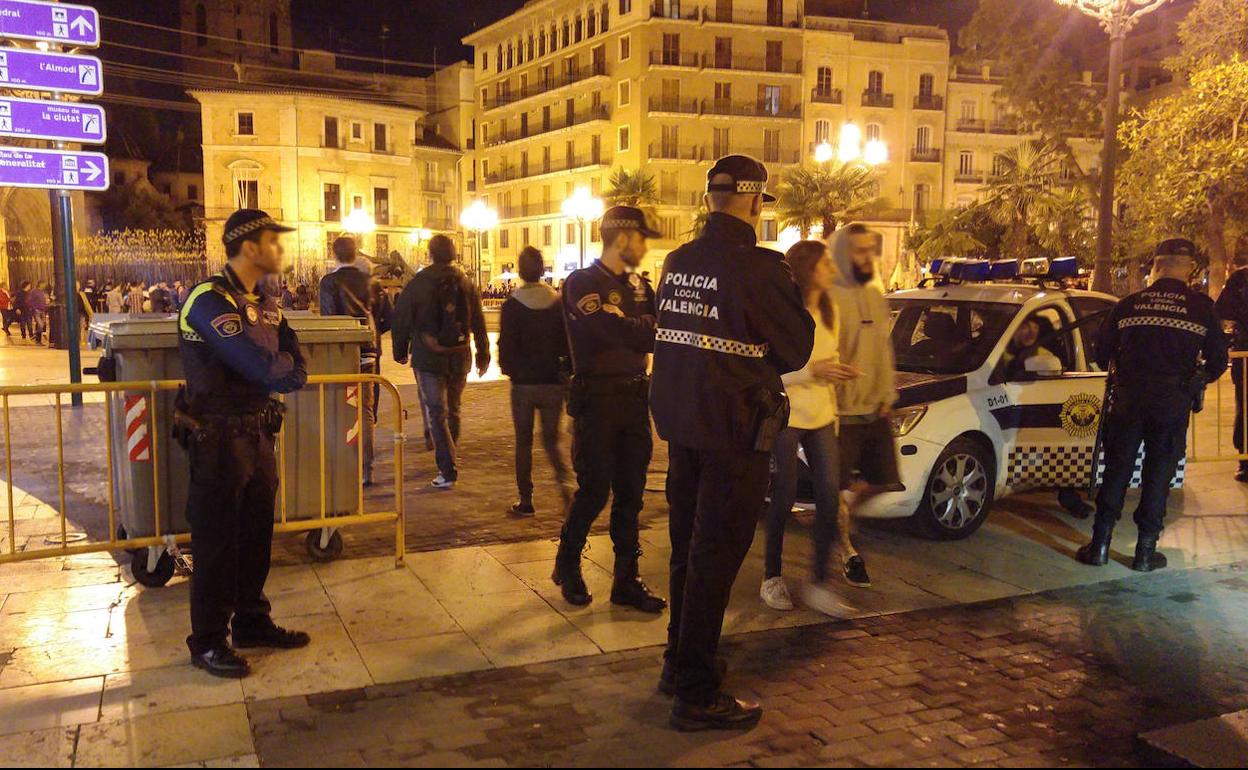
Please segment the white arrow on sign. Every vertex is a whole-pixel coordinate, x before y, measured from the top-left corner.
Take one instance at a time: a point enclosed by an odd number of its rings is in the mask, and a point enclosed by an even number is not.
[[[86,16],[78,16],[70,24],[71,27],[80,34],[85,35],[93,31],[93,26],[87,18]]]
[[[100,176],[102,170],[90,160],[84,160],[83,165],[86,170],[87,180],[88,182],[92,182]]]

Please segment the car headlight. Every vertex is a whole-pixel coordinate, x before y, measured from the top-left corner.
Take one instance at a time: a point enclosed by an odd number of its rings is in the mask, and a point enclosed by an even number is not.
[[[914,429],[929,409],[924,405],[897,410],[889,417],[893,434],[897,437],[905,436]]]

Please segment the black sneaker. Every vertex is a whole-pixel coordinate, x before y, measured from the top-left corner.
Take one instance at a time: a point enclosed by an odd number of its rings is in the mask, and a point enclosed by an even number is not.
[[[511,514],[516,517],[525,518],[533,517],[536,512],[534,507],[530,501],[520,500],[512,505],[510,509]]]
[[[299,631],[290,631],[274,624],[256,629],[247,629],[241,632],[235,628],[232,636],[235,647],[240,649],[251,648],[260,648],[295,649],[305,647],[310,643],[310,638],[307,633]]]
[[[759,723],[762,715],[762,708],[758,703],[740,700],[721,692],[716,695],[710,704],[704,706],[689,704],[678,698],[674,703],[669,722],[672,727],[681,732],[691,732],[709,730],[749,730]]]
[[[1248,463],[1241,462],[1234,477],[1237,482],[1248,482]]]
[[[859,555],[855,555],[846,560],[844,567],[844,576],[846,581],[851,585],[859,587],[871,587],[871,582],[866,569],[864,560]]]
[[[249,675],[250,671],[249,664],[226,644],[201,654],[191,654],[191,664],[214,676],[222,678],[241,679]]]

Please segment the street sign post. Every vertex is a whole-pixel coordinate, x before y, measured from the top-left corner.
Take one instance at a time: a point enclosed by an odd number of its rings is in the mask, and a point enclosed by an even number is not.
[[[98,12],[91,7],[59,3],[36,2],[31,0],[0,0],[0,37],[15,39],[43,41],[78,47],[96,47],[100,44]]]
[[[23,49],[0,49],[0,88],[15,88],[78,94],[99,95],[103,92],[102,67],[97,57],[36,51]]]
[[[4,97],[0,97],[0,137],[6,137],[100,144],[106,141],[105,113],[103,108],[96,105]]]
[[[103,191],[109,188],[109,169],[107,156],[97,152],[79,152],[20,148],[0,146],[0,187],[16,187],[94,191]]]

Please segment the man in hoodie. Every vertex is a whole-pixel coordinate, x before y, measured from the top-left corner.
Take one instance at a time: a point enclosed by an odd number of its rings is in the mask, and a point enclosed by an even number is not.
[[[512,514],[523,517],[533,516],[532,449],[535,412],[540,412],[543,445],[563,497],[564,509],[570,502],[569,471],[559,447],[560,416],[566,396],[565,380],[570,369],[568,344],[559,293],[541,281],[545,268],[541,251],[528,245],[518,256],[518,271],[523,282],[502,305],[498,346],[499,362],[502,372],[511,379],[511,408],[516,437],[515,469],[519,500],[511,508]]]
[[[880,237],[861,223],[852,223],[837,231],[831,239],[830,248],[837,267],[837,277],[831,295],[840,315],[840,361],[863,372],[859,378],[838,383],[840,427],[841,486],[855,492],[850,504],[851,515],[870,499],[900,485],[895,443],[890,420],[893,405],[896,401],[894,356],[890,335],[890,311],[875,273]]]

